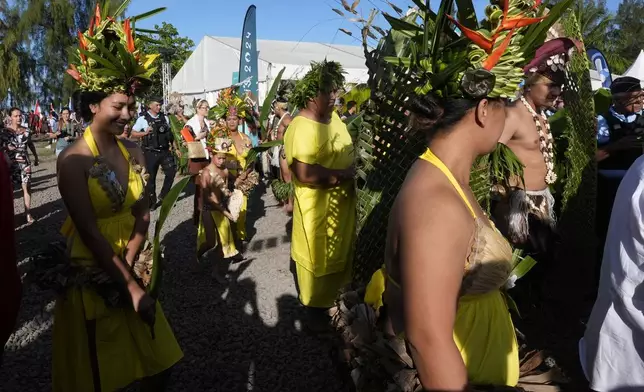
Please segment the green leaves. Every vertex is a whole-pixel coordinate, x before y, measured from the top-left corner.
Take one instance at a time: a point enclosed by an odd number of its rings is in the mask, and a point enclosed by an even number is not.
[[[414,33],[418,33],[422,32],[421,27],[415,24],[410,23],[402,19],[394,17],[388,14],[383,12],[382,14],[383,16],[391,26],[394,29],[403,32],[408,31]]]
[[[272,83],[271,88],[264,100],[261,110],[259,120],[262,131],[266,132],[265,126],[264,124],[270,113],[272,101],[274,100],[281,82],[283,73],[285,72],[285,68],[282,68]]]
[[[479,27],[475,10],[473,4],[472,0],[455,0],[456,2],[458,19],[460,23],[464,26],[473,30],[475,30]]]
[[[525,58],[532,58],[537,48],[545,39],[548,30],[559,20],[562,15],[572,4],[574,0],[562,0],[552,7],[543,21],[532,25],[524,32],[524,38],[521,47],[521,51]]]
[[[490,172],[492,177],[492,181],[496,183],[505,183],[510,177],[519,177],[523,184],[524,170],[525,166],[514,153],[511,149],[504,144],[498,142],[495,150],[490,155]]]
[[[442,0],[439,9],[437,13],[437,17],[435,23],[435,32],[442,32],[447,24],[448,20],[447,15],[451,15],[453,7],[453,0]],[[431,46],[426,50],[422,51],[424,55],[428,55],[432,60],[432,64],[437,64],[438,60],[440,57],[440,46],[441,34],[434,34],[432,38]]]
[[[153,241],[153,263],[150,284],[147,289],[149,295],[154,298],[158,297],[162,275],[163,266],[162,255],[162,251],[160,241],[161,233],[166,220],[177,201],[181,193],[187,185],[192,179],[192,177],[185,177],[172,187],[164,199],[160,209],[159,217],[155,225],[155,233]]]
[[[251,149],[248,153],[246,160],[246,165],[244,169],[246,170],[251,167],[255,163],[258,158],[260,153],[266,151],[275,146],[280,146],[284,144],[283,140],[277,140],[263,143],[258,146]]]
[[[150,17],[160,13],[166,10],[166,7],[160,7],[150,11],[134,16],[130,18],[132,22],[136,22]]]
[[[181,152],[181,158],[177,157],[178,161],[178,167],[179,173],[184,173],[187,171],[188,159],[188,151],[184,144],[181,142],[183,139],[181,135],[181,131],[184,125],[173,115],[169,115],[168,117],[170,121],[170,127],[174,138],[178,145]]]

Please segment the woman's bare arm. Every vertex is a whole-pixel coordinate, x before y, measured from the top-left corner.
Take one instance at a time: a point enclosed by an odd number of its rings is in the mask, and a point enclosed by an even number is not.
[[[89,195],[86,172],[92,165],[94,160],[91,156],[81,153],[79,148],[67,148],[59,157],[57,163],[58,187],[64,203],[74,224],[79,237],[91,252],[100,267],[106,271],[112,278],[130,292],[139,287],[130,273],[126,264],[119,256],[115,254],[111,246],[98,229],[97,222]]]
[[[148,202],[139,202],[134,205],[132,209],[132,214],[135,218],[135,224],[126,248],[125,261],[131,266],[133,265],[136,255],[141,249],[146,240],[150,222],[150,212]],[[145,159],[142,150],[134,143],[127,140],[120,141],[126,146],[136,161],[141,167],[145,167]]]
[[[336,186],[347,180],[353,180],[355,174],[355,170],[353,166],[346,169],[339,170],[329,169],[317,164],[312,165],[301,162],[294,158],[290,167],[292,172],[300,183],[315,187],[321,187],[323,188]]]
[[[462,391],[467,387],[468,380],[465,365],[452,336],[464,266],[474,228],[473,219],[457,194],[450,189],[437,189],[432,191],[430,203],[425,195],[408,191],[399,202],[399,256],[406,336],[409,342],[413,359],[416,365],[421,383],[425,390]]]

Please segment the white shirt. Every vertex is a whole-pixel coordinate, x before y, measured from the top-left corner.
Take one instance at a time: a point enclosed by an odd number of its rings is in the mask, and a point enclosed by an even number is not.
[[[635,161],[622,180],[615,198],[604,251],[598,294],[584,335],[579,344],[581,364],[593,390],[600,392],[624,390],[644,390],[644,222],[643,218],[644,208],[644,156]]]

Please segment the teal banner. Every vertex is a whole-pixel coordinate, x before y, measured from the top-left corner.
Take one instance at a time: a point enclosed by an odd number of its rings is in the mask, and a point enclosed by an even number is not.
[[[256,9],[255,5],[251,5],[247,11],[243,27],[240,54],[240,61],[238,77],[238,83],[240,83],[240,95],[244,95],[247,91],[251,93],[256,101],[258,98],[258,54],[256,32]]]

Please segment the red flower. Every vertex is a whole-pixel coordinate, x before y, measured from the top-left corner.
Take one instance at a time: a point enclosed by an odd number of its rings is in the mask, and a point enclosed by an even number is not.
[[[499,61],[508,46],[515,31],[514,28],[505,38],[503,42],[493,51],[483,63],[483,68],[490,71],[494,68]]]
[[[71,64],[69,69],[66,70],[66,71],[71,77],[77,81],[77,82],[82,83],[82,78],[79,72],[74,64]]]
[[[130,53],[133,53],[135,50],[135,45],[132,31],[130,23],[130,19],[126,19],[124,23],[124,30],[126,37],[127,48]]]
[[[501,25],[501,30],[509,30],[524,27],[541,21],[546,18],[545,16],[543,17],[532,18],[522,17],[516,17],[508,19],[504,19]]]
[[[77,33],[79,40],[79,45],[82,50],[87,50],[87,45],[85,41],[84,37],[80,30]],[[87,60],[86,55],[81,52],[80,53],[80,57],[84,64]]]
[[[456,25],[462,32],[464,36],[471,40],[472,42],[480,47],[488,53],[490,52],[495,42],[479,32],[474,30],[469,29],[462,25],[451,16],[450,15],[446,15],[450,21]]]
[[[95,10],[94,18],[93,18],[95,21],[95,25],[98,26],[99,26],[102,20],[101,17],[100,8],[99,4],[97,4]]]

